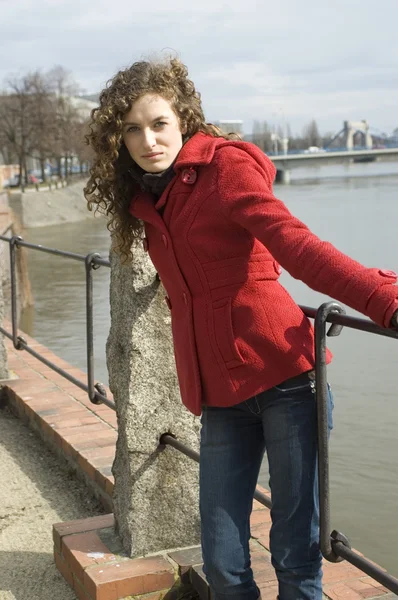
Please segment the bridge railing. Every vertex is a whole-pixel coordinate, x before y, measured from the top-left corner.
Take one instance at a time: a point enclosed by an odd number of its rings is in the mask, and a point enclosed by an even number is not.
[[[0,236],[0,241],[9,243],[11,279],[11,333],[0,325],[0,332],[12,341],[15,349],[27,352],[87,393],[93,404],[104,404],[116,411],[115,404],[107,398],[104,385],[94,382],[93,305],[93,280],[92,271],[104,266],[110,268],[110,261],[101,257],[97,252],[84,255],[67,252],[26,242],[19,236],[10,237]],[[78,380],[37,352],[18,334],[17,317],[17,291],[16,252],[22,247],[77,261],[84,264],[86,275],[86,337],[87,359],[87,385]],[[345,315],[344,309],[336,302],[326,302],[317,309],[305,306],[300,307],[307,317],[314,319],[315,335],[315,375],[318,422],[318,460],[319,482],[320,524],[320,546],[324,558],[332,563],[346,560],[379,582],[398,596],[398,579],[388,573],[353,550],[347,537],[337,530],[331,530],[330,507],[329,460],[328,397],[326,354],[326,337],[338,336],[345,327],[378,335],[398,339],[398,331],[381,328],[371,321]],[[169,445],[199,463],[200,455],[169,434],[164,434],[160,440],[160,444]],[[270,509],[272,504],[270,499],[257,489],[253,497]],[[327,323],[331,324],[327,332]]]
[[[398,148],[398,142],[390,141],[386,141],[383,145],[378,144],[370,148],[363,146],[355,146],[349,150],[346,146],[336,147],[319,147],[318,150],[310,150],[306,148],[296,149],[288,149],[287,153],[282,151],[278,152],[266,152],[267,155],[271,157],[282,158],[285,156],[306,154],[304,155],[309,155],[315,158],[320,155],[347,152],[351,153],[356,151],[361,152],[367,151],[371,152],[375,150],[392,149]]]

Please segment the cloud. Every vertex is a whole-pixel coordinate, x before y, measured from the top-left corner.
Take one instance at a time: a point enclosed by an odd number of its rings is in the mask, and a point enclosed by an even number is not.
[[[7,57],[0,65],[0,81],[10,73],[38,69],[47,70],[57,63],[72,71],[82,88],[91,93],[99,91],[116,71],[145,56],[163,49],[173,49],[181,55],[201,93],[208,118],[242,118],[249,132],[253,118],[288,118],[294,127],[299,128],[315,116],[324,129],[338,128],[342,120],[355,112],[375,121],[378,127],[390,130],[398,125],[395,105],[398,87],[398,38],[396,31],[398,4],[395,0],[379,0],[376,11],[373,0],[336,0],[327,4],[318,0],[279,0],[275,3],[254,0],[221,2],[216,0],[205,0],[194,5],[178,0],[133,3],[129,0],[121,0],[113,5],[106,1],[50,0],[40,3],[29,0],[2,3],[2,35],[0,40],[2,56]]]

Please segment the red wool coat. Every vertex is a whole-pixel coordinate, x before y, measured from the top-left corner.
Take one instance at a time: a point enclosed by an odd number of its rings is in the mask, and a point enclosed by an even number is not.
[[[231,406],[312,368],[314,364],[313,326],[279,282],[280,266],[315,290],[333,297],[368,316],[379,324],[388,327],[393,314],[398,307],[397,275],[391,271],[367,268],[343,254],[329,243],[320,240],[272,194],[275,166],[257,147],[249,143],[225,140],[198,133],[182,147],[174,167],[176,175],[155,205],[152,195],[141,192],[132,199],[130,212],[145,223],[146,238],[144,243],[167,291],[167,303],[171,311],[175,357],[182,400],[189,410],[199,416],[203,404],[214,406]]]

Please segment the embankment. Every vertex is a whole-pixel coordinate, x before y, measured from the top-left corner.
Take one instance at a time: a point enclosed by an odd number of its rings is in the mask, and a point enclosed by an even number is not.
[[[49,190],[17,192],[11,192],[9,196],[9,201],[10,207],[18,217],[23,227],[27,228],[81,221],[88,218],[92,218],[93,214],[87,210],[87,203],[82,192],[86,181],[79,181],[62,188]]]
[[[0,235],[4,237],[0,242],[0,327],[4,317],[11,320],[12,303],[11,298],[12,294],[11,285],[10,248],[10,244],[9,240],[14,236],[23,236],[23,229],[18,218],[9,207],[9,200],[7,192],[0,190]],[[33,305],[33,300],[28,273],[26,248],[20,247],[16,253],[15,268],[16,316],[18,322],[21,310]],[[7,358],[2,336],[0,334],[0,379],[7,377]]]

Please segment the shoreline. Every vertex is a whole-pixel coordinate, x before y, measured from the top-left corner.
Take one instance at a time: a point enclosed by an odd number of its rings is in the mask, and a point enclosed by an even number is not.
[[[46,189],[38,191],[32,190],[23,192],[19,191],[9,193],[9,206],[18,217],[23,227],[27,228],[47,226],[68,223],[77,222],[93,218],[93,213],[88,210],[86,201],[83,194],[83,189],[85,184],[85,180],[80,180],[64,187],[55,189]]]

